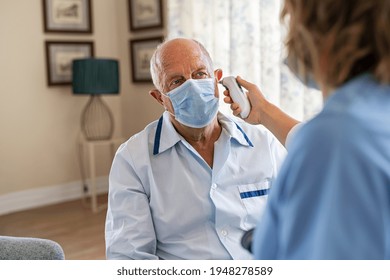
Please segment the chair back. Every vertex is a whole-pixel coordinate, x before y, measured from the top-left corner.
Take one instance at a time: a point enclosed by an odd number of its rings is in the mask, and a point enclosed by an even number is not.
[[[34,238],[22,237],[0,236],[0,260],[64,260],[65,258],[64,252],[61,246],[57,243],[51,240],[46,239]]]

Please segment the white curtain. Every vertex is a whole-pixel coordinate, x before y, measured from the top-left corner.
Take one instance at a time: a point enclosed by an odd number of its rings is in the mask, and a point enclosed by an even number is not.
[[[245,79],[257,85],[268,99],[287,113],[300,120],[305,120],[311,117],[320,110],[322,103],[320,93],[314,90],[309,90],[293,77],[286,66],[282,65],[283,55],[283,29],[280,24],[279,17],[282,0],[167,0],[168,14],[168,38],[185,37],[197,39],[207,48],[214,62],[214,68],[221,68],[224,72],[224,76],[231,75],[239,75]],[[223,112],[229,112],[228,107],[221,102]]]

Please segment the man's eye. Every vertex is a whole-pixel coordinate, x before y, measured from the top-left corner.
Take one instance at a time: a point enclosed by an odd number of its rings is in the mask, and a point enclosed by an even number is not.
[[[207,78],[208,76],[208,74],[204,72],[199,72],[195,74],[196,78]]]
[[[183,83],[183,79],[176,79],[178,80],[173,80],[169,85],[169,89],[171,90],[179,86]]]

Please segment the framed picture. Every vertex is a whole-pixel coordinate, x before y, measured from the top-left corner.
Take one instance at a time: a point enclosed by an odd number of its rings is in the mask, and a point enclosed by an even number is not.
[[[157,46],[162,42],[163,38],[161,37],[157,37],[154,38],[130,40],[130,55],[131,59],[132,79],[133,82],[152,82],[150,71],[150,60]]]
[[[44,28],[45,32],[66,33],[92,33],[92,25],[91,2],[93,1],[87,0],[43,0],[43,8]]]
[[[161,28],[163,25],[162,0],[128,0],[129,13],[130,29],[131,31],[135,31],[148,29],[153,28]]]
[[[93,42],[87,41],[82,42],[66,41],[45,41],[46,54],[47,74],[48,86],[59,85],[70,85],[72,81],[72,61],[79,58],[92,57],[94,56],[94,46]]]

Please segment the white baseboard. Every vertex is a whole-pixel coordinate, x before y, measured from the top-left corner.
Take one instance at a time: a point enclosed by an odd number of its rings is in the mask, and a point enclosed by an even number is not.
[[[2,215],[20,211],[44,206],[82,198],[83,192],[83,185],[81,181],[76,181],[69,183],[44,187],[0,195],[0,215]],[[96,178],[97,194],[108,192],[108,177],[106,176]],[[87,181],[87,185],[90,186],[89,181]]]

